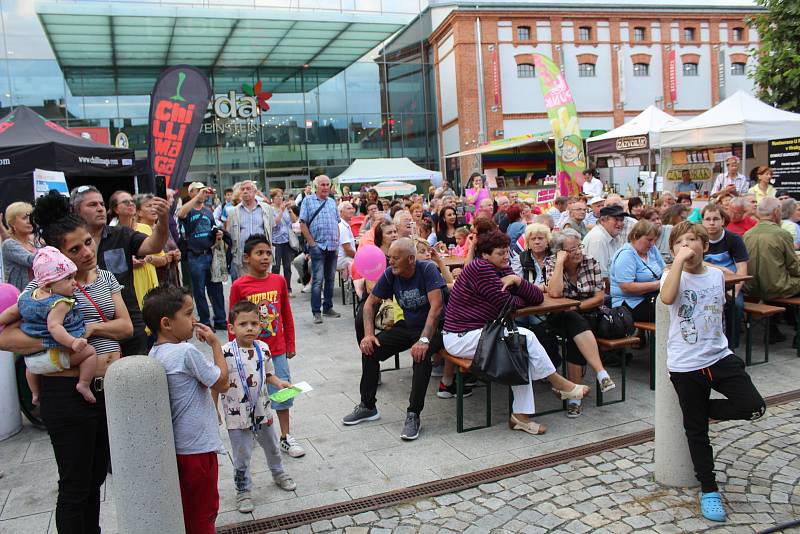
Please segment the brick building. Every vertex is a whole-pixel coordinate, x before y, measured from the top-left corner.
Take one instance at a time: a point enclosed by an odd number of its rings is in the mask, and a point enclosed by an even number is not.
[[[475,147],[481,138],[487,141],[547,131],[546,110],[531,56],[536,52],[550,57],[560,66],[570,86],[582,129],[612,129],[654,103],[668,112],[685,117],[697,115],[739,89],[752,91],[752,80],[746,75],[753,63],[749,51],[758,44],[758,36],[746,20],[760,9],[750,0],[665,1],[647,6],[636,0],[586,0],[579,3],[555,0],[468,3],[432,0],[425,15],[429,24],[430,60],[434,67],[437,122],[442,157]],[[466,176],[478,165],[472,156],[441,162],[450,177]],[[483,103],[479,99],[478,61],[483,62]],[[484,136],[480,131],[480,105],[485,113]],[[481,59],[477,54],[479,27]]]

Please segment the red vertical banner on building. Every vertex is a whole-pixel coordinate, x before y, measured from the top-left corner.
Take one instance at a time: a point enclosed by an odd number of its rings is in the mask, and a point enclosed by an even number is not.
[[[677,99],[677,83],[676,60],[676,52],[673,48],[669,53],[669,83],[670,101],[675,102]]]
[[[202,124],[204,115],[212,96],[212,90],[206,75],[197,68],[186,65],[178,65],[164,70],[156,82],[151,97],[148,139],[148,154],[150,169],[153,176],[165,175],[168,188],[176,190],[183,185]]]
[[[499,106],[500,102],[500,91],[499,68],[498,51],[498,47],[499,46],[495,45],[491,55],[492,65],[493,87],[493,106]]]

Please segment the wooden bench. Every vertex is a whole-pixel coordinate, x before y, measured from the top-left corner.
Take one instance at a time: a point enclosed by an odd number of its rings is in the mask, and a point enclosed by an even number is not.
[[[655,340],[655,331],[656,333],[655,323],[647,322],[635,322],[634,327],[643,332],[644,332],[649,346],[650,362],[650,389],[655,390],[656,353]]]
[[[630,336],[618,339],[612,339],[596,338],[598,346],[601,353],[616,350],[622,350],[639,345],[640,339],[636,336]],[[596,406],[600,406],[614,404],[624,402],[626,398],[626,356],[624,351],[621,358],[621,398],[615,401],[605,402],[603,398],[603,393],[600,391],[598,383],[596,402]]]
[[[796,353],[797,357],[800,357],[800,325],[800,300],[800,296],[793,297],[781,298],[772,299],[765,304],[774,305],[785,307],[792,307],[794,310],[795,323],[796,333],[793,341],[793,345],[796,349]]]
[[[769,354],[769,340],[770,328],[769,321],[771,316],[784,312],[786,308],[759,303],[745,302],[744,305],[745,321],[746,343],[746,356],[745,361],[747,366],[760,364],[768,362]],[[753,320],[762,322],[764,326],[764,360],[757,362],[752,362],[752,324]]]
[[[472,360],[467,358],[458,358],[448,353],[444,348],[437,353],[444,358],[444,360],[453,364],[455,368],[457,414],[457,433],[461,433],[491,427],[491,382],[486,382],[486,424],[482,426],[476,426],[464,429],[463,397],[464,389],[464,373],[468,373],[472,364]]]

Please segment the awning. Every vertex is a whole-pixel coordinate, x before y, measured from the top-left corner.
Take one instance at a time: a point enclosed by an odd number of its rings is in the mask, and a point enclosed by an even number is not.
[[[513,138],[493,141],[476,148],[444,156],[447,158],[459,157],[493,152],[515,148],[527,145],[532,143],[545,142],[552,140],[552,134],[548,132],[543,134],[530,134]]]
[[[314,83],[301,86],[307,91],[350,65],[392,35],[409,21],[410,16],[385,14],[379,16],[356,13],[278,11],[260,8],[244,9],[227,9],[167,6],[115,2],[106,4],[84,3],[44,3],[36,6],[38,16],[73,95],[82,96],[148,94],[159,72],[169,65],[190,64],[214,74],[215,85],[221,86],[226,73],[236,79],[259,72],[273,72],[275,79],[270,86],[271,92],[299,92],[301,85],[296,79],[304,70],[315,69]]]
[[[371,183],[389,181],[414,181],[429,180],[435,185],[440,185],[443,177],[440,172],[425,169],[417,165],[407,158],[389,158],[357,159],[335,179],[339,184],[360,183]]]

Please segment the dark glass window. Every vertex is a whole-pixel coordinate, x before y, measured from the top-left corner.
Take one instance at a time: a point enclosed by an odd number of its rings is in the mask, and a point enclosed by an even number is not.
[[[644,63],[635,63],[633,66],[633,77],[645,77],[649,76],[649,65]]]
[[[578,28],[578,40],[583,41],[589,41],[592,37],[591,33],[593,28],[583,26]]]
[[[731,64],[731,76],[741,76],[745,75],[745,70],[746,66],[745,63],[737,62]]]
[[[694,28],[684,28],[683,32],[684,36],[684,41],[687,42],[694,42],[696,38],[696,33]]]
[[[580,77],[596,77],[595,65],[591,63],[580,63],[578,72]]]
[[[517,40],[522,41],[527,41],[531,39],[531,28],[527,26],[519,26],[517,29]]]
[[[633,40],[637,42],[645,41],[646,39],[646,29],[647,28],[638,26],[634,28],[633,36]]]
[[[534,65],[530,64],[519,64],[517,67],[517,72],[518,78],[531,78],[535,77],[535,69]]]
[[[698,76],[698,63],[683,63],[683,75],[689,77]]]

